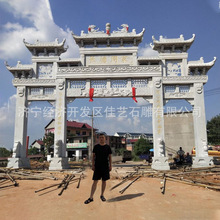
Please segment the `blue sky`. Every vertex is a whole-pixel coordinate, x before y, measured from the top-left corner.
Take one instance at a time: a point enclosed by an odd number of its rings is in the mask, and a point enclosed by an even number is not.
[[[130,30],[135,29],[138,33],[144,28],[146,29],[143,41],[139,46],[139,55],[151,56],[155,54],[148,45],[152,42],[152,34],[157,40],[161,34],[168,38],[178,38],[180,34],[183,34],[185,39],[191,38],[194,32],[196,35],[196,39],[188,52],[189,54],[188,60],[197,60],[204,56],[205,62],[209,62],[216,56],[217,60],[214,66],[208,73],[209,80],[205,87],[205,94],[206,116],[207,120],[220,113],[220,45],[219,41],[220,37],[220,4],[218,0],[166,0],[135,0],[83,0],[79,1],[65,0],[0,0],[0,73],[1,77],[0,84],[0,147],[4,146],[10,149],[13,145],[15,97],[15,89],[12,84],[13,75],[5,69],[4,61],[8,61],[9,65],[15,66],[18,60],[25,64],[31,64],[31,54],[25,47],[23,43],[23,38],[32,43],[38,39],[42,41],[54,41],[55,37],[61,41],[64,37],[69,48],[63,56],[70,58],[79,56],[78,48],[71,36],[71,31],[80,36],[81,29],[86,31],[89,25],[94,24],[101,30],[105,30],[105,25],[107,22],[111,23],[111,29],[116,30],[121,24],[125,23],[129,25]],[[118,114],[118,107],[123,106],[128,108],[127,112],[128,118],[108,118],[104,117],[95,119],[95,126],[101,130],[105,131],[111,135],[116,131],[147,132],[151,132],[151,117],[131,117],[131,107],[138,107],[141,115],[142,105],[146,106],[146,102],[140,99],[137,105],[130,99],[96,99],[93,103],[89,103],[87,99],[73,101],[68,107],[79,107],[86,106],[90,108],[93,106],[99,106],[103,108],[102,113],[108,106],[113,106]],[[46,118],[41,115],[36,116],[33,114],[29,116],[28,128],[31,142],[36,138],[41,138],[43,135],[43,128],[48,123],[51,118]],[[37,106],[43,109],[51,106],[47,103],[39,103],[35,102],[30,105],[31,108]],[[183,104],[188,109],[191,107],[185,102],[172,102],[168,105],[173,105],[179,107]],[[75,119],[90,123],[92,119],[78,116]]]

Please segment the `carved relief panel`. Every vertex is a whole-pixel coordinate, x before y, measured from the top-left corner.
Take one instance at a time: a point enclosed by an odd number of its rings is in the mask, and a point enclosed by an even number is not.
[[[53,78],[53,63],[39,63],[37,67],[38,78],[43,79],[48,79]]]
[[[167,76],[181,76],[182,74],[182,61],[180,60],[169,60],[167,61],[166,62]]]

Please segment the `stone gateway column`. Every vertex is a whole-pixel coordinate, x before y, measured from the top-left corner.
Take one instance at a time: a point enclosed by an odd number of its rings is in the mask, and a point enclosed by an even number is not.
[[[26,147],[27,127],[28,113],[27,92],[27,88],[24,86],[18,86],[17,88],[16,101],[16,107],[14,136],[14,140],[13,153],[12,158],[9,158],[9,161],[7,167],[10,168],[30,168],[30,164],[29,160],[26,156]]]
[[[203,167],[207,167],[213,165],[213,157],[209,156],[208,155],[208,145],[207,140],[206,121],[205,111],[204,98],[204,94],[203,83],[194,83],[194,104],[193,113],[194,127],[195,143],[196,155],[193,159],[193,168]]]
[[[50,167],[49,165],[49,170],[55,170],[66,169],[69,167],[68,164],[68,159],[66,156],[66,123],[67,119],[66,114],[67,109],[65,108],[67,107],[66,102],[66,84],[65,79],[57,79],[56,88],[56,100],[55,121],[55,125],[54,146],[54,156],[51,160]]]
[[[164,132],[164,128],[163,99],[162,78],[160,77],[154,77],[153,80],[153,108],[152,112],[153,130],[153,137],[154,151],[154,155],[152,163],[152,169],[159,170],[169,170],[170,168],[168,163],[168,159],[165,155],[165,151]]]

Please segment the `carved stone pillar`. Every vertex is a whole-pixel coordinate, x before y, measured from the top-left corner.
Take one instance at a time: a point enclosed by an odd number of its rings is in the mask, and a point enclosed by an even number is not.
[[[26,145],[27,129],[28,111],[27,94],[27,90],[25,86],[19,86],[18,88],[17,86],[16,106],[15,122],[14,133],[14,139],[13,154],[11,159],[10,157],[7,167],[10,168],[30,168],[30,164],[29,160],[26,156]]]
[[[205,112],[204,97],[203,84],[201,83],[194,83],[194,106],[193,111],[194,129],[195,141],[196,155],[193,159],[193,166],[194,168],[201,167],[207,167],[213,165],[213,157],[209,156],[208,155],[207,135],[206,126],[206,119]]]
[[[165,155],[165,151],[164,132],[164,126],[163,101],[163,97],[162,82],[161,77],[155,77],[153,80],[153,110],[152,114],[153,128],[153,133],[154,155],[152,163],[152,169],[161,170],[169,170],[170,168],[168,163],[168,159]]]
[[[57,80],[56,91],[56,100],[55,121],[55,125],[54,146],[54,156],[51,160],[49,170],[57,170],[66,169],[69,167],[68,164],[68,159],[66,156],[66,119],[67,121],[66,113],[67,109],[66,108],[66,83],[64,79],[59,79]]]

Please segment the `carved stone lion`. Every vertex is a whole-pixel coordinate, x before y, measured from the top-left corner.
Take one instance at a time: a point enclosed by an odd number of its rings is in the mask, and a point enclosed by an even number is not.
[[[208,148],[207,141],[204,139],[200,140],[202,141],[203,151],[205,156],[209,155],[208,154]]]
[[[20,156],[21,143],[18,141],[17,140],[14,144],[13,149],[13,153],[12,157],[15,158]]]
[[[59,157],[61,156],[62,144],[62,140],[58,140],[56,143],[55,147],[54,148],[54,156],[55,154],[58,158]]]
[[[159,156],[162,157],[164,156],[164,141],[160,138],[158,138],[158,147],[159,151],[157,152],[159,152]]]

